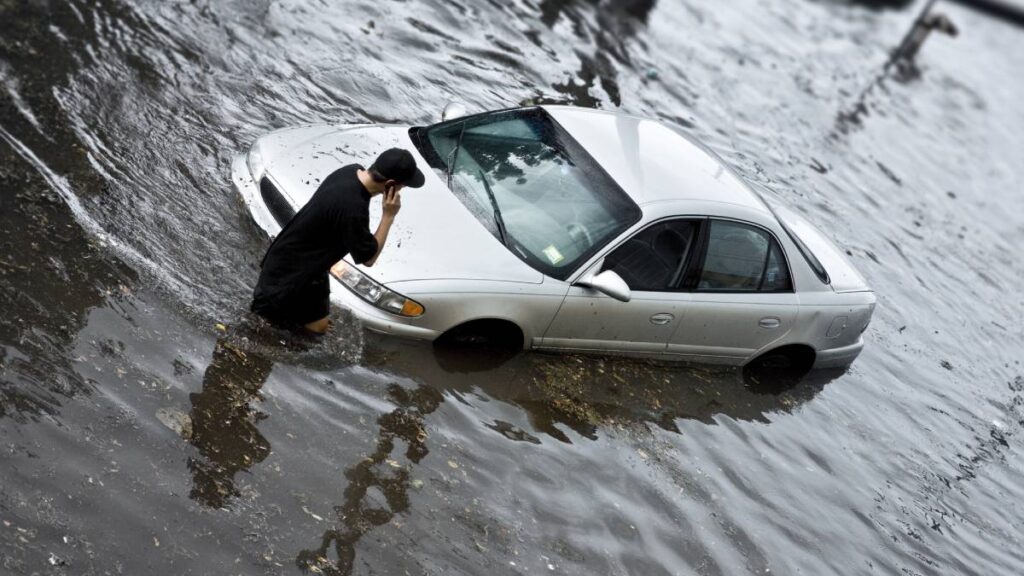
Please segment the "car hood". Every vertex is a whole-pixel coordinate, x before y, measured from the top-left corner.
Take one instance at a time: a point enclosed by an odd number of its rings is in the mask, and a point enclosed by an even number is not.
[[[429,167],[410,139],[408,126],[343,126],[315,125],[273,133],[261,138],[258,144],[267,175],[297,210],[308,201],[324,178],[340,167],[355,162],[367,167],[381,151],[391,147],[400,147],[410,151],[427,178],[423,188],[402,190],[402,206],[382,253],[373,267],[358,266],[362,271],[384,284],[401,281],[436,279],[472,279],[535,283],[542,282],[543,276],[514,255],[489,232],[449,190],[441,175]],[[380,197],[371,201],[371,231],[375,230],[380,216]]]

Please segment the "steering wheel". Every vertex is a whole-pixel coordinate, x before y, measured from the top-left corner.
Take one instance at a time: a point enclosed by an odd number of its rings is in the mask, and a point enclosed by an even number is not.
[[[567,224],[566,228],[567,232],[574,242],[578,242],[582,239],[586,242],[586,246],[592,246],[594,243],[594,239],[588,230],[581,224],[578,221]]]

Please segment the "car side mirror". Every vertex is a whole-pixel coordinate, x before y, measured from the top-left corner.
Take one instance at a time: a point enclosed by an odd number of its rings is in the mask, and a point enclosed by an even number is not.
[[[462,103],[452,101],[448,103],[444,108],[441,115],[441,121],[445,121],[464,116],[467,114],[466,108]]]
[[[631,293],[630,289],[624,280],[615,272],[611,270],[606,270],[597,274],[589,275],[583,277],[574,284],[592,289],[623,302],[628,302],[631,298]]]

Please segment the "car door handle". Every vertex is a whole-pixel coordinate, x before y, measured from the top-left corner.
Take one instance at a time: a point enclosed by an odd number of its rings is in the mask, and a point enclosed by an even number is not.
[[[780,318],[770,317],[766,317],[759,320],[759,327],[771,329],[778,328],[781,324]]]
[[[649,321],[653,324],[660,325],[664,325],[670,323],[674,319],[674,315],[667,313],[659,313],[651,316]]]

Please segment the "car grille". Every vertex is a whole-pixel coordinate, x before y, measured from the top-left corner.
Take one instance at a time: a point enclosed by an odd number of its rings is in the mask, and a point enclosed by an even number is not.
[[[260,182],[260,192],[263,200],[271,213],[279,225],[283,226],[295,215],[295,211],[279,190],[267,177],[263,177]]]

